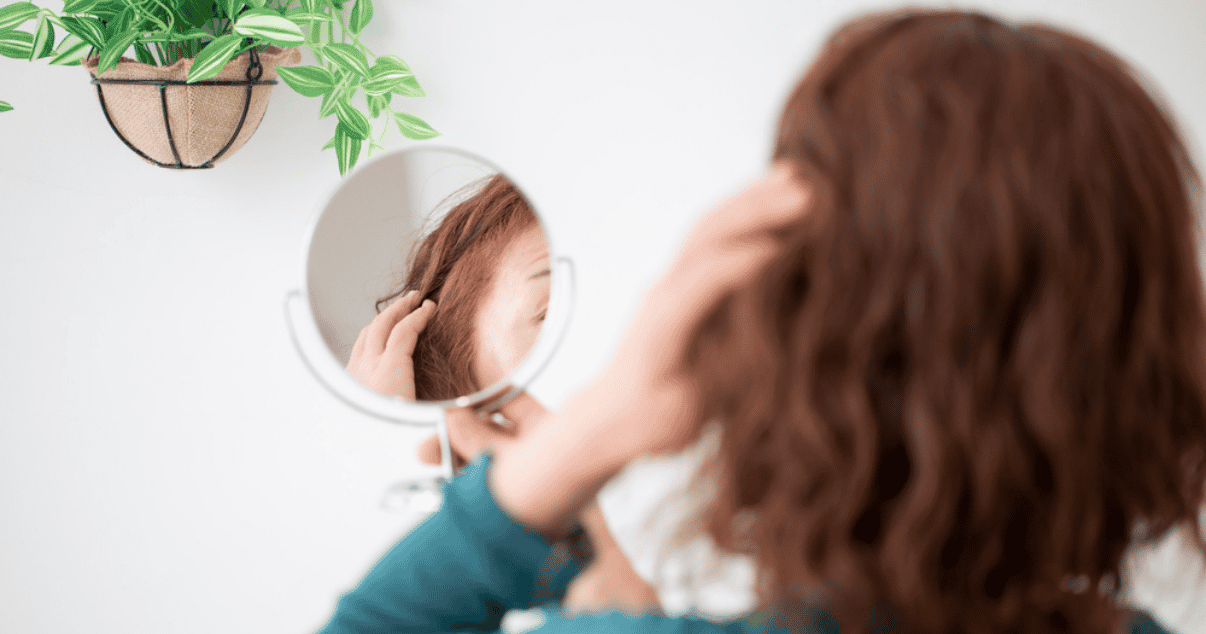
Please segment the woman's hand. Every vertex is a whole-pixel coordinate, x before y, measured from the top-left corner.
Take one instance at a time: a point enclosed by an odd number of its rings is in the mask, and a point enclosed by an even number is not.
[[[697,397],[693,380],[681,366],[691,334],[711,307],[770,263],[781,249],[773,230],[803,219],[809,193],[788,165],[776,165],[765,177],[706,217],[690,237],[666,276],[650,290],[612,360],[600,378],[574,396],[546,422],[499,457],[491,472],[492,488],[499,506],[532,529],[545,532],[567,525],[610,478],[637,456],[680,450],[698,437]]]
[[[591,386],[619,409],[611,432],[626,441],[629,459],[642,455],[680,451],[699,437],[696,397],[692,379],[682,367],[691,335],[716,302],[749,281],[782,250],[773,231],[802,218],[808,195],[789,165],[775,165],[765,177],[705,217],[689,237],[666,275],[648,291],[634,319],[602,376]]]
[[[470,408],[451,409],[446,412],[446,422],[453,459],[454,468],[476,460],[483,452],[489,451],[496,456],[507,451],[521,437],[539,425],[541,420],[549,414],[548,410],[526,392],[522,392],[507,403],[499,413],[512,423],[510,427],[503,427]],[[420,443],[417,454],[420,461],[426,464],[441,465],[441,449],[438,436],[433,434]]]
[[[413,361],[412,357],[418,337],[435,311],[436,305],[432,300],[425,300],[416,308],[420,298],[417,292],[412,290],[401,297],[374,318],[372,322],[361,331],[354,345],[347,367],[348,372],[365,385],[385,395],[402,397],[412,400],[416,399]]]
[[[578,518],[590,541],[595,556],[589,566],[575,577],[567,590],[563,603],[566,612],[595,612],[619,609],[634,613],[660,609],[656,591],[635,570],[610,532],[598,503],[594,502],[585,507]],[[500,412],[512,423],[512,427],[503,427],[468,409],[448,410],[447,425],[455,465],[459,466],[475,460],[484,452],[489,451],[497,456],[507,453],[525,435],[537,428],[550,412],[525,392],[510,401]],[[418,449],[419,460],[427,464],[438,465],[441,461],[441,451],[438,437],[434,434],[422,442]]]

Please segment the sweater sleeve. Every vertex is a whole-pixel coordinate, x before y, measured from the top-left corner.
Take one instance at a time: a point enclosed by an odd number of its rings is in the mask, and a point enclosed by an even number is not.
[[[320,634],[367,634],[474,631],[485,632],[499,629],[503,614],[510,609],[523,609],[562,598],[569,583],[582,565],[572,560],[564,548],[556,547],[511,519],[496,504],[488,488],[489,456],[485,456],[446,483],[442,507],[389,550],[356,587],[340,598],[333,616]]]
[[[504,613],[511,609],[525,609],[562,599],[570,581],[583,565],[570,557],[566,548],[555,546],[513,520],[498,507],[488,487],[489,456],[485,456],[445,484],[443,506],[387,552],[357,586],[340,598],[333,616],[319,634],[427,634],[457,632],[491,632],[499,630]],[[550,608],[532,631],[541,634],[633,633],[660,634],[747,633],[741,622],[722,624],[691,618],[649,614],[635,616],[619,613],[588,615],[568,615]]]

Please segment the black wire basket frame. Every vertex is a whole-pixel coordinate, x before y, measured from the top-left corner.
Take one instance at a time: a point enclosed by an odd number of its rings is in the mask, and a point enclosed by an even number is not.
[[[94,75],[91,83],[96,85],[98,98],[108,123],[123,143],[142,158],[160,167],[175,169],[206,169],[214,167],[214,163],[225,154],[237,138],[246,121],[254,86],[277,85],[277,80],[262,80],[263,69],[256,49],[252,47],[249,51],[249,61],[244,80],[206,80],[190,83],[180,80],[101,79]],[[167,86],[246,86],[246,94],[242,113],[233,133],[224,146],[207,161],[199,165],[185,165],[180,158],[172,132],[166,93]],[[105,102],[102,86],[109,84],[158,86],[164,125],[168,141],[175,163],[163,163],[152,158],[131,143],[116,127]]]

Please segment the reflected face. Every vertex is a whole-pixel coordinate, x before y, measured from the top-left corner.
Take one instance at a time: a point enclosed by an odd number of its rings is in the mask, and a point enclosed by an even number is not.
[[[476,344],[474,367],[479,385],[488,386],[500,381],[522,361],[536,340],[542,327],[548,306],[550,290],[550,264],[547,245],[540,227],[534,225],[511,242],[501,256],[492,286],[478,313],[475,325]]]

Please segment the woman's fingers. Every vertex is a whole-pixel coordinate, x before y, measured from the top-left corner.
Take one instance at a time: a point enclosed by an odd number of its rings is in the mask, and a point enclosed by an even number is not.
[[[359,332],[350,355],[350,363],[351,363],[360,358],[364,351],[365,345],[365,340],[367,339],[368,325]]]
[[[748,282],[780,252],[781,246],[769,236],[725,245],[714,250],[698,262],[677,272],[668,284],[659,289],[667,295],[667,300],[680,307],[683,320],[691,327],[695,318],[702,317],[703,311],[711,307],[721,296]]]
[[[442,451],[437,433],[432,434],[419,443],[417,450],[417,457],[421,463],[436,466],[442,464]],[[464,448],[465,444],[456,433],[450,432],[450,443],[453,448],[452,464],[455,472],[473,459],[472,453],[468,459],[465,454],[457,450],[458,445]],[[478,455],[482,449],[478,448]]]
[[[485,451],[494,451],[501,444],[511,439],[511,434],[488,420],[480,418],[469,408],[451,410],[447,412],[447,425],[449,440],[454,456],[454,467],[473,461]],[[442,453],[438,436],[433,434],[420,442],[416,455],[423,464],[440,465]]]
[[[522,434],[528,432],[540,423],[550,412],[527,392],[521,392],[500,409],[500,413],[509,421],[513,423],[512,434]],[[497,427],[497,423],[489,423]]]
[[[441,462],[441,451],[439,439],[437,434],[433,434],[420,442],[417,451],[417,456],[421,463],[431,465],[439,465]]]
[[[630,346],[622,346],[621,355],[637,353],[639,370],[669,370],[676,365],[683,341],[703,317],[706,310],[724,295],[749,280],[772,260],[781,248],[775,239],[765,236],[723,245],[679,264],[647,293],[643,306],[627,336]]]
[[[496,452],[515,438],[518,428],[507,429],[493,422],[470,408],[461,408],[447,411],[447,420],[450,443],[455,454],[467,461],[473,461],[485,451]]]
[[[534,398],[524,391],[511,400],[498,412],[513,424],[510,428],[505,427],[491,420],[490,415],[475,411],[470,408],[454,409],[447,412],[447,423],[450,443],[455,457],[454,464],[472,461],[484,451],[498,452],[503,451],[520,436],[533,430],[549,412]],[[434,434],[420,442],[417,452],[419,460],[425,464],[440,465],[441,452],[438,437]]]
[[[412,290],[400,297],[374,318],[367,328],[365,344],[365,351],[372,354],[380,354],[385,350],[387,341],[395,325],[413,311],[420,298],[416,290]]]
[[[638,453],[658,453],[680,449],[697,436],[694,405],[697,401],[690,378],[682,373],[681,363],[690,335],[720,298],[755,279],[782,251],[781,240],[772,230],[805,217],[809,194],[787,167],[778,168],[709,215],[688,242],[668,273],[650,290],[603,378],[609,390],[619,395],[615,402],[641,403],[641,411],[621,411],[620,416],[648,422],[633,425],[628,435],[640,439]]]
[[[435,312],[436,304],[430,300],[425,300],[420,306],[396,322],[384,347],[393,356],[403,355],[408,358],[413,354],[417,339]]]
[[[779,162],[773,166],[766,176],[714,211],[708,214],[689,238],[684,249],[684,255],[689,255],[692,251],[705,250],[715,245],[744,238],[798,221],[807,210],[810,193],[789,164]]]
[[[809,192],[788,164],[776,164],[765,177],[709,215],[689,241],[668,274],[655,288],[654,293],[678,308],[657,317],[675,322],[671,312],[678,312],[679,331],[684,332],[694,326],[694,321],[725,293],[752,279],[758,270],[770,262],[781,248],[771,230],[802,220],[808,206]]]
[[[428,299],[416,310],[422,295],[415,291],[410,291],[402,296],[374,318],[372,322],[360,332],[345,369],[363,384],[384,394],[413,400],[416,395],[412,354],[419,334],[427,324],[436,305]]]

